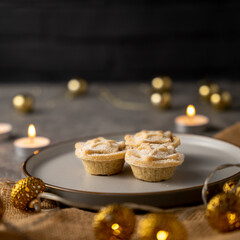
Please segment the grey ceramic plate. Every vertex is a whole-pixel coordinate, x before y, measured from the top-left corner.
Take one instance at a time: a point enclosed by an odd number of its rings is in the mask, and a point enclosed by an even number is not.
[[[177,149],[185,154],[185,160],[183,164],[177,168],[174,176],[170,180],[154,183],[141,181],[134,178],[131,171],[130,167],[125,163],[123,171],[119,174],[111,176],[93,176],[88,174],[84,169],[81,160],[75,157],[74,150],[75,143],[80,140],[84,141],[90,138],[83,138],[53,145],[28,158],[23,165],[23,171],[26,176],[32,176],[40,178],[46,183],[49,191],[71,200],[93,205],[104,205],[112,203],[117,203],[130,202],[161,207],[173,207],[194,204],[201,202],[201,191],[202,185],[209,172],[218,166],[225,163],[240,163],[240,148],[221,141],[206,137],[195,135],[178,134],[181,140],[181,146]],[[229,168],[217,173],[212,180],[210,186],[215,187],[223,184],[229,177],[234,176],[239,172],[239,168]],[[122,140],[124,135],[114,134],[106,137],[118,140]]]

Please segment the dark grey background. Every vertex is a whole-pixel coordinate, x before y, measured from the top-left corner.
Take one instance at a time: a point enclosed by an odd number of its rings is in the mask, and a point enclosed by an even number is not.
[[[240,34],[240,1],[175,1],[111,0],[57,0],[34,0],[30,1],[16,0],[0,0],[0,81],[64,81],[73,76],[81,76],[93,81],[102,80],[108,81],[127,80],[141,81],[150,79],[157,74],[166,74],[178,79],[195,79],[207,76],[218,78],[223,77],[235,79],[239,78]]]

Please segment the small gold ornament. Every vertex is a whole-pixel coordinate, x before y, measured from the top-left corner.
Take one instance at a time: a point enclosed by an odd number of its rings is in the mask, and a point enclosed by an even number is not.
[[[200,95],[202,99],[209,100],[211,95],[215,93],[219,92],[219,87],[216,83],[212,83],[206,82],[202,84],[199,88],[199,95]]]
[[[172,102],[171,94],[167,92],[163,92],[165,93],[153,93],[151,96],[151,103],[158,108],[163,109],[167,109],[171,107],[171,100]]]
[[[224,184],[222,190],[223,188],[223,192],[227,193],[225,192],[231,192],[235,186],[238,182],[238,179],[232,179],[228,181]]]
[[[29,208],[29,203],[39,195],[37,194],[44,192],[46,189],[46,187],[43,181],[40,179],[32,177],[27,177],[23,179],[22,179],[15,184],[12,190],[11,195],[11,202],[13,205],[15,207],[22,210],[28,210]]]
[[[13,97],[12,103],[15,109],[19,111],[20,112],[27,113],[32,111],[34,107],[34,99],[32,95],[28,94],[18,94]]]
[[[232,231],[239,228],[240,226],[240,197],[235,194],[236,193],[228,192],[224,192],[226,193],[221,193],[216,195],[211,199],[207,205],[206,214],[206,216],[210,225],[214,228],[220,232],[223,232]]]
[[[101,240],[125,240],[129,239],[132,234],[134,230],[136,220],[133,211],[128,208],[125,207],[120,205],[110,205],[101,209],[95,216],[93,222],[93,227],[96,239]]]
[[[231,104],[232,98],[230,93],[226,91],[222,91],[222,92],[212,94],[210,98],[210,101],[213,107],[215,107],[217,109],[224,110],[222,109],[227,109]]]
[[[87,90],[87,81],[85,79],[79,78],[74,78],[70,80],[69,81],[67,85],[68,90],[69,94],[73,96],[77,96],[82,94],[86,92]]]
[[[224,184],[223,188],[223,192],[232,192],[239,197],[240,197],[240,186],[238,186],[237,186],[235,190],[233,190],[234,188],[237,184],[239,185],[238,183],[240,180],[238,179],[232,179],[230,180]]]
[[[137,231],[138,237],[139,240],[169,240],[167,239],[176,240],[186,240],[187,238],[187,232],[182,224],[177,218],[177,217],[172,214],[168,213],[150,213],[152,214],[147,214],[144,218],[140,220]]]
[[[170,91],[172,87],[172,79],[170,77],[166,76],[161,76],[163,77],[156,77],[152,79],[152,86],[154,90],[159,92]]]

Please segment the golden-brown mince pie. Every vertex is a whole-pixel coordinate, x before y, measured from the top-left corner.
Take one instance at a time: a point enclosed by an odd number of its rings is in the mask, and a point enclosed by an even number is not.
[[[128,149],[125,156],[125,160],[130,166],[132,170],[135,177],[142,180],[147,181],[155,182],[157,181],[166,180],[170,178],[174,175],[175,168],[183,163],[184,159],[184,155],[181,153],[176,151],[174,146],[168,143],[158,144],[143,143],[136,148]]]
[[[79,142],[75,144],[75,155],[82,160],[86,171],[91,174],[96,175],[112,175],[118,173],[122,170],[124,163],[124,159],[126,151],[125,150],[125,144],[123,141],[119,142],[112,140],[106,139],[102,137],[98,137],[84,142]]]

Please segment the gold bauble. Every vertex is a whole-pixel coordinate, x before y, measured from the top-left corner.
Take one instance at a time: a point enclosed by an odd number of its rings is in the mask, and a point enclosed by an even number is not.
[[[166,76],[162,76],[160,77],[156,77],[152,79],[152,87],[154,90],[159,92],[170,91],[172,87],[172,79],[170,77]]]
[[[15,207],[22,210],[28,210],[29,208],[29,203],[39,195],[37,194],[44,192],[46,189],[46,187],[43,181],[40,179],[32,177],[27,177],[23,179],[22,179],[15,184],[12,190],[11,195],[11,202],[13,205]]]
[[[240,197],[240,186],[237,186],[235,190],[233,192],[233,188],[237,185],[236,184],[240,185],[238,183],[240,180],[238,179],[232,179],[228,181],[224,184],[223,188],[223,192],[232,192],[239,197]]]
[[[215,93],[219,92],[219,86],[215,83],[206,83],[202,84],[199,88],[199,95],[200,95],[202,99],[209,100],[211,95]]]
[[[238,181],[238,179],[232,179],[228,181],[224,184],[222,190],[223,188],[223,192],[227,193],[225,192],[231,192],[233,188],[234,188]]]
[[[167,92],[163,92],[165,93],[153,93],[151,96],[151,103],[156,107],[162,109],[166,109],[171,107],[172,97],[171,99],[171,94]]]
[[[18,94],[13,97],[12,103],[15,109],[21,112],[27,113],[32,111],[34,107],[34,97],[32,95],[28,94]]]
[[[215,109],[220,109],[222,110],[227,108],[230,107],[232,99],[232,98],[230,93],[226,91],[222,91],[222,92],[212,94],[210,98],[210,101],[213,107],[217,108]]]
[[[93,222],[93,227],[96,239],[101,240],[125,240],[129,239],[132,234],[134,230],[136,220],[133,211],[128,208],[125,207],[120,205],[110,205],[101,209],[95,216]]]
[[[87,90],[87,81],[85,79],[79,78],[72,78],[74,79],[70,79],[67,85],[68,90],[69,94],[73,96],[77,96],[82,94],[86,92]]]
[[[225,232],[234,230],[239,228],[240,226],[240,197],[238,196],[234,193],[230,192],[225,192],[227,193],[221,193],[214,196],[209,202],[207,206],[206,212],[206,216],[210,225],[215,229],[219,231],[220,232]]]
[[[139,240],[186,240],[187,238],[187,232],[183,225],[182,224],[177,218],[177,217],[172,214],[168,213],[152,213],[147,215],[142,219],[141,219],[138,225],[137,233],[138,237]]]

